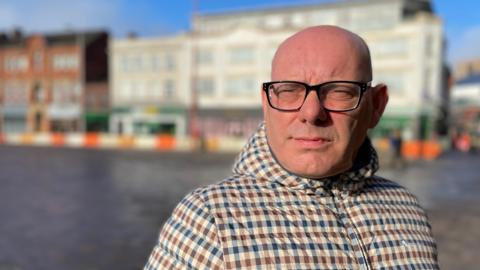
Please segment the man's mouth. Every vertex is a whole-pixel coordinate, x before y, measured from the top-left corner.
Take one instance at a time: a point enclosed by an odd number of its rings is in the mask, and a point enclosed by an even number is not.
[[[303,147],[308,148],[319,148],[324,146],[332,142],[332,140],[326,138],[320,137],[293,137],[293,140],[298,144]]]

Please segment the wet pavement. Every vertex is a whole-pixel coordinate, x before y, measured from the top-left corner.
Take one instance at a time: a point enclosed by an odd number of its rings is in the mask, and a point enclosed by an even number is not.
[[[180,199],[188,192],[196,187],[219,181],[229,174],[235,154],[216,154],[160,153],[156,152],[72,149],[0,146],[0,270],[87,269],[141,269],[156,241],[160,227]],[[438,242],[442,269],[478,269],[480,244],[480,155],[450,153],[433,162],[415,162],[403,169],[381,170],[380,175],[397,180],[416,194],[427,210]]]

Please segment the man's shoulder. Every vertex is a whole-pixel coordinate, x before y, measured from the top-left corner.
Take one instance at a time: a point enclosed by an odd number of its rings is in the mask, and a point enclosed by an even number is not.
[[[255,193],[259,194],[264,189],[265,185],[268,185],[268,181],[256,178],[252,176],[244,175],[233,175],[214,184],[207,185],[196,189],[188,194],[184,199],[190,200],[194,200],[200,203],[204,204],[204,206],[211,207],[223,203],[239,196],[243,196],[247,194]]]
[[[367,179],[367,187],[371,188],[380,189],[405,189],[405,187],[400,184],[396,181],[385,178],[381,176],[375,175]]]
[[[416,196],[409,190],[407,188],[396,182],[379,176],[373,176],[366,181],[366,184],[363,190],[367,194],[373,195],[378,198],[381,198],[386,201],[394,201],[408,203],[418,204],[418,200]]]

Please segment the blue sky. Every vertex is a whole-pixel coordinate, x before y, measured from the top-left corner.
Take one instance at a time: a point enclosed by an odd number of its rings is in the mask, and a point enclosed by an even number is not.
[[[0,31],[6,31],[15,26],[20,27],[27,32],[49,32],[70,29],[107,28],[117,37],[122,37],[132,31],[142,36],[153,36],[184,31],[189,28],[189,19],[193,9],[194,0],[161,1],[152,0],[43,0],[0,0]],[[476,57],[480,59],[480,17],[477,13],[480,9],[480,1],[476,0],[453,1],[449,0],[432,0],[436,12],[443,19],[445,32],[448,43],[448,48],[447,52],[449,61],[454,63],[461,59]],[[242,9],[252,9],[262,7],[290,5],[326,2],[324,0],[196,0],[198,9],[201,12]]]

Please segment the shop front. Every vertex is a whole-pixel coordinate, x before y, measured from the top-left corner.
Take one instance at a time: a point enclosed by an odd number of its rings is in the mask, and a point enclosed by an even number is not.
[[[110,118],[110,131],[115,134],[136,135],[171,135],[177,137],[186,136],[186,110],[182,108],[166,107],[145,106],[131,108],[123,107],[114,109]]]

